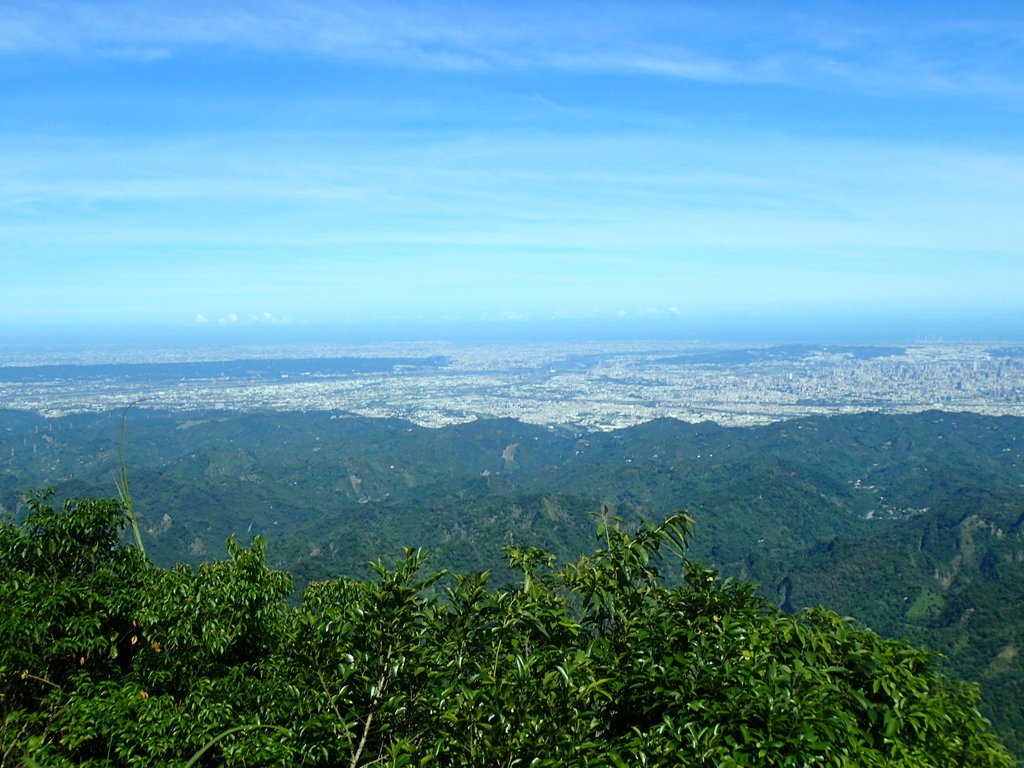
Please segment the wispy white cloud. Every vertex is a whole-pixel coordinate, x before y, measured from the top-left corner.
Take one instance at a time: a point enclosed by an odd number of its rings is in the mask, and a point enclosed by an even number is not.
[[[280,316],[268,311],[263,311],[249,316],[249,323],[268,325],[287,325],[292,323],[290,316]]]
[[[642,51],[624,51],[610,54],[552,53],[546,57],[545,63],[553,68],[583,72],[648,74],[688,80],[719,83],[766,83],[779,81],[775,67],[763,62],[744,63],[723,58],[683,52],[654,54]]]
[[[90,306],[120,307],[128,295],[146,310],[166,306],[199,325],[245,327],[325,316],[407,312],[535,319],[560,311],[582,318],[593,303],[637,317],[667,315],[667,307],[736,306],[828,295],[838,290],[895,301],[926,289],[932,296],[1024,299],[1019,250],[1024,238],[1024,161],[1014,124],[996,121],[979,137],[969,129],[995,115],[1020,113],[1019,98],[991,106],[989,96],[1012,94],[1024,78],[1019,27],[936,17],[903,24],[880,5],[824,11],[809,4],[515,4],[269,2],[69,2],[9,0],[0,10],[0,64],[26,74],[26,87],[0,94],[0,259],[10,300],[0,314],[44,313],[87,295]],[[88,88],[65,73],[94,57],[193,59],[182,67],[104,61]],[[852,99],[852,89],[929,90],[928,99]],[[930,98],[936,94],[982,94],[990,110],[966,120],[975,101]],[[210,89],[198,74],[226,51],[230,62]],[[302,87],[263,84],[279,63]],[[778,93],[792,84],[838,91],[818,100],[819,91]],[[349,94],[350,77],[370,72],[365,90]]]
[[[993,20],[983,8],[958,12],[933,7],[922,17],[888,4],[842,8],[798,3],[781,7],[726,3],[716,5],[635,3],[470,4],[254,1],[242,5],[223,2],[166,3],[153,0],[98,2],[42,0],[29,3],[14,1],[0,11],[0,53],[36,53],[152,59],[186,55],[203,48],[291,54],[382,63],[392,66],[455,70],[545,69],[567,71],[645,74],[696,81],[986,92],[1003,95],[1024,92],[1024,68],[1021,56],[1024,20],[1020,14]]]
[[[1009,253],[1024,239],[1024,158],[1018,153],[889,142],[750,136],[691,137],[649,133],[583,137],[547,134],[495,137],[483,146],[456,138],[445,141],[383,134],[351,156],[338,153],[330,139],[297,133],[248,137],[228,134],[192,144],[152,140],[139,143],[117,163],[117,142],[51,139],[45,152],[34,151],[39,139],[7,135],[3,143],[10,151],[0,161],[0,233],[11,247],[131,250],[162,248],[238,253],[292,250],[299,261],[324,249],[394,262],[417,252],[441,254],[453,270],[457,254],[559,254],[558,260],[620,258],[629,253],[701,248],[827,249],[831,253],[864,248],[954,248]],[[268,160],[267,146],[277,147],[278,157]]]

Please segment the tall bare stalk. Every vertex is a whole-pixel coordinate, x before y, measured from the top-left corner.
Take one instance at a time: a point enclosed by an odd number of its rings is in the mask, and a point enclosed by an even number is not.
[[[115,483],[120,501],[126,511],[131,524],[135,542],[140,552],[146,557],[145,547],[143,543],[140,529],[128,483],[127,452],[127,417],[129,409],[140,401],[134,401],[125,407],[122,412],[118,467],[115,476]]]

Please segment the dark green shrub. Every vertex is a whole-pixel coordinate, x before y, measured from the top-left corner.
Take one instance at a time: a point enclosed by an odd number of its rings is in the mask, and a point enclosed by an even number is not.
[[[423,571],[424,553],[411,550],[393,567],[375,564],[376,578],[364,581],[342,578],[309,586],[298,606],[289,606],[290,578],[267,567],[262,540],[245,549],[229,540],[228,559],[199,567],[152,568],[135,549],[117,546],[125,512],[117,501],[81,500],[55,510],[38,494],[24,523],[0,525],[0,584],[10,606],[0,617],[0,749],[5,764],[114,766],[563,765],[1013,766],[977,710],[978,690],[943,678],[929,653],[857,628],[823,609],[789,617],[768,606],[749,586],[726,581],[684,557],[692,520],[680,512],[660,526],[629,533],[607,515],[599,524],[600,549],[560,568],[542,549],[508,549],[509,566],[523,575],[517,585],[493,588],[486,573],[457,576]],[[677,555],[680,572],[663,581],[664,549]]]

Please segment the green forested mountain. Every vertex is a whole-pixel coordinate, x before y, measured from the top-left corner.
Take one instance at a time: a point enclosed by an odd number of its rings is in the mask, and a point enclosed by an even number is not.
[[[1024,512],[1019,493],[962,487],[924,514],[900,522],[890,530],[865,539],[843,534],[791,557],[759,562],[752,570],[753,578],[776,586],[776,600],[788,609],[824,603],[842,614],[855,616],[886,635],[910,638],[946,655],[959,676],[981,682],[989,712],[997,719],[1005,739],[1019,747],[1024,736],[1024,692],[1019,655],[1024,634],[1024,571],[1020,530]]]
[[[0,621],[0,764],[68,768],[308,766],[690,766],[702,768],[845,766],[1010,768],[1014,761],[977,710],[977,688],[945,678],[929,652],[859,629],[822,608],[789,616],[757,597],[747,585],[725,582],[685,556],[693,521],[684,511],[629,532],[605,509],[597,520],[598,548],[565,564],[538,547],[507,547],[504,554],[517,582],[496,588],[485,573],[454,574],[425,570],[423,551],[408,549],[393,567],[377,562],[372,580],[340,578],[308,585],[299,604],[289,605],[290,577],[268,568],[261,537],[246,548],[229,539],[227,560],[163,569],[147,564],[139,536],[131,547],[117,543],[131,507],[114,500],[80,499],[55,507],[46,493],[28,498],[29,513],[21,524],[0,523],[0,589],[8,597]],[[659,569],[676,573],[671,587],[662,582]]]
[[[901,416],[871,414],[799,420],[746,430],[662,420],[615,432],[586,434],[495,419],[431,431],[397,420],[373,420],[328,413],[167,413],[134,409],[129,415],[128,448],[130,479],[150,555],[159,563],[198,562],[221,555],[226,536],[266,536],[270,561],[293,572],[299,583],[342,575],[369,576],[368,561],[396,559],[407,545],[429,548],[435,564],[463,571],[491,568],[497,581],[514,579],[500,552],[501,545],[541,546],[567,561],[594,547],[590,513],[606,504],[629,525],[684,507],[697,519],[690,554],[730,575],[759,581],[767,598],[789,611],[821,603],[891,636],[907,637],[947,654],[952,671],[982,683],[985,707],[1006,739],[1023,754],[1021,645],[1024,635],[1019,609],[1024,588],[1024,421],[938,412]],[[20,516],[24,490],[53,485],[61,496],[112,496],[121,414],[77,415],[52,420],[6,411],[0,419],[0,499],[10,516]]]

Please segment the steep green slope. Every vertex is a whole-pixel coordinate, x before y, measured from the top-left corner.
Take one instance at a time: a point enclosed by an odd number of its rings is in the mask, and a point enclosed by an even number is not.
[[[245,548],[229,542],[229,558],[199,567],[153,568],[136,549],[116,545],[127,515],[117,501],[70,500],[58,509],[37,495],[23,525],[0,524],[0,589],[9,599],[0,619],[0,762],[15,764],[99,768],[284,765],[291,766],[634,766],[706,768],[840,766],[875,768],[1010,768],[1014,761],[976,709],[977,689],[943,677],[930,653],[852,626],[827,610],[785,616],[742,585],[720,582],[710,571],[684,558],[692,521],[682,512],[631,533],[607,517],[597,527],[602,546],[564,565],[542,549],[510,547],[506,557],[520,577],[509,587],[493,587],[485,574],[426,572],[421,551],[409,549],[393,568],[378,563],[372,580],[337,579],[309,586],[298,605],[289,605],[290,577],[267,567],[262,539]],[[654,563],[682,572],[671,588],[660,582]]]
[[[499,548],[504,545],[542,546],[569,560],[594,546],[588,514],[606,504],[630,524],[683,506],[697,518],[691,554],[730,575],[756,579],[771,600],[788,609],[822,603],[889,635],[909,637],[946,653],[958,674],[983,681],[987,711],[1021,755],[1021,649],[1024,633],[1019,619],[1024,503],[1024,421],[945,413],[814,418],[746,430],[662,420],[610,433],[576,433],[495,419],[431,431],[397,420],[374,420],[327,413],[164,413],[133,409],[129,423],[130,479],[150,552],[159,563],[200,562],[221,551],[226,536],[267,536],[272,562],[293,571],[300,582],[367,573],[368,560],[397,558],[406,544],[430,548],[437,566],[494,571],[496,580],[511,578]],[[17,518],[25,489],[53,485],[63,496],[112,495],[121,413],[45,418],[5,411],[0,416],[0,502]]]
[[[779,560],[758,563],[752,575],[774,589],[777,601],[790,609],[822,604],[856,618],[885,635],[907,637],[947,655],[950,668],[961,677],[981,682],[987,711],[998,723],[1002,736],[1019,750],[1024,743],[1024,667],[1019,656],[1024,640],[1024,553],[1024,510],[1019,495],[978,489],[962,489],[929,511],[865,541],[841,535],[826,545]]]

